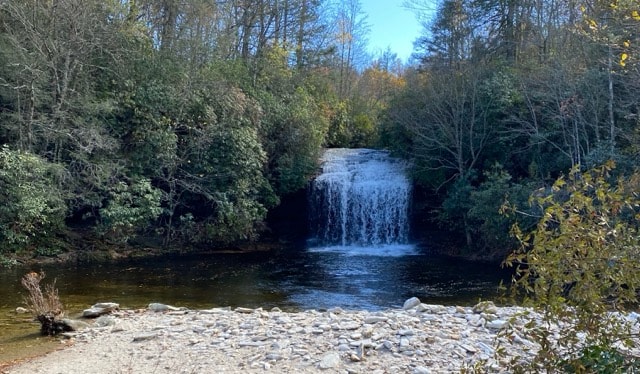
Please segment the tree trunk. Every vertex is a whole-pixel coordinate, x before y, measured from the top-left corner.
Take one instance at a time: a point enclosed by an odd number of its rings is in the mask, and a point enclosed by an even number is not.
[[[608,46],[607,66],[608,88],[608,108],[610,131],[610,155],[613,156],[615,149],[615,129],[614,106],[614,100],[613,75],[613,53],[611,45]]]

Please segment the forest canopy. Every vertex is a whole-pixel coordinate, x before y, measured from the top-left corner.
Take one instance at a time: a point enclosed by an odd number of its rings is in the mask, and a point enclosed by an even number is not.
[[[550,187],[555,179],[575,169],[586,170],[613,159],[617,165],[616,173],[629,175],[637,167],[639,159],[640,3],[636,0],[603,1],[597,0],[556,1],[506,0],[441,0],[433,10],[431,1],[407,0],[406,4],[423,16],[424,34],[416,43],[417,64],[404,71],[406,87],[392,99],[385,116],[384,131],[391,135],[388,145],[415,162],[415,180],[436,196],[425,208],[433,211],[442,227],[461,234],[467,253],[479,257],[502,257],[514,243],[508,231],[513,221],[497,213],[505,198],[526,210],[528,196],[535,190]],[[535,212],[529,211],[524,216],[526,229],[531,229],[535,223]]]
[[[397,74],[370,64],[365,49],[367,27],[360,1],[282,0],[235,1],[113,0],[4,0],[0,2],[0,190],[3,205],[0,211],[0,244],[4,253],[27,249],[44,255],[54,251],[52,238],[63,238],[68,229],[81,229],[114,244],[127,243],[139,236],[161,238],[164,244],[222,244],[256,239],[263,228],[267,211],[277,205],[281,197],[304,188],[317,169],[318,158],[323,146],[375,146],[376,122],[388,91],[385,85],[400,79]]]
[[[365,52],[368,28],[363,2],[356,0],[256,0],[252,1],[158,0],[1,0],[0,5],[0,144],[0,246],[3,253],[27,249],[45,255],[68,230],[85,230],[111,243],[127,243],[144,235],[166,244],[223,244],[256,239],[263,230],[266,214],[286,196],[304,188],[315,172],[322,147],[385,147],[412,161],[418,198],[416,232],[433,224],[464,239],[458,245],[469,255],[485,258],[500,257],[517,244],[508,236],[512,218],[498,214],[505,198],[525,208],[529,193],[552,184],[557,177],[577,166],[589,168],[611,159],[618,165],[615,173],[628,173],[637,165],[639,152],[638,111],[640,7],[637,0],[602,1],[598,0],[440,0],[434,10],[430,1],[406,0],[405,6],[414,10],[425,26],[411,61],[405,65],[389,50],[372,57]]]

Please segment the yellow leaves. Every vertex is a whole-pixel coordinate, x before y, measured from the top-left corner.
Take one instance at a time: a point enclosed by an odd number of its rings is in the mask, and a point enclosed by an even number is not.
[[[640,21],[640,12],[639,14],[638,10],[633,10],[631,13],[631,17],[635,20],[636,20]]]
[[[587,21],[590,29],[595,30],[598,28],[598,23],[593,19],[588,19]]]
[[[561,177],[557,179],[552,187],[553,192],[554,191],[557,191],[564,187],[566,184],[566,182],[563,177]]]
[[[628,58],[629,57],[627,53],[622,53],[620,57],[619,65],[623,67],[626,66],[626,61]]]
[[[629,48],[630,46],[630,42],[629,40],[625,40],[623,43],[623,45],[625,48]]]

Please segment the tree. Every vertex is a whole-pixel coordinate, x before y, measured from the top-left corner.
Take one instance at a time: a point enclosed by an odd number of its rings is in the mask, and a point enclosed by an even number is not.
[[[355,74],[363,65],[366,54],[365,52],[367,41],[365,36],[369,29],[366,18],[359,0],[340,0],[336,5],[334,22],[336,26],[335,33],[336,57],[338,74],[337,91],[340,98],[346,98],[350,96]]]
[[[467,0],[446,0],[441,2],[438,8],[435,19],[430,29],[430,36],[419,41],[425,53],[423,60],[423,64],[435,67],[442,66],[455,69],[461,68],[461,64],[466,61],[471,57],[471,48],[473,44],[473,27],[471,23],[471,18],[469,14],[469,5]]]
[[[608,102],[607,108],[609,131],[610,155],[615,155],[615,147],[619,137],[624,136],[624,132],[620,130],[617,122],[629,122],[627,127],[632,128],[637,124],[637,118],[630,121],[626,118],[617,116],[615,111],[619,103],[626,107],[638,105],[638,101],[634,98],[616,95],[617,86],[628,86],[627,80],[631,82],[638,77],[638,45],[640,41],[640,34],[637,30],[640,23],[640,17],[637,1],[625,0],[609,2],[597,0],[585,1],[581,8],[583,15],[583,29],[587,38],[601,47],[599,63],[606,68]]]
[[[468,176],[478,163],[485,148],[490,141],[495,128],[487,122],[488,101],[483,96],[482,83],[477,71],[469,69],[463,72],[448,74],[425,74],[412,82],[408,82],[409,90],[403,100],[408,100],[407,105],[397,105],[390,113],[391,118],[405,128],[413,137],[412,151],[417,162],[417,167],[425,171],[444,171],[446,180]]]
[[[90,84],[92,77],[102,75],[101,71],[121,55],[117,41],[121,34],[122,19],[108,22],[112,10],[96,0],[85,2],[69,0],[52,3],[36,1],[23,2],[10,0],[0,4],[0,27],[4,52],[2,56],[6,74],[0,82],[5,87],[6,100],[11,103],[10,117],[6,118],[11,132],[4,135],[10,138],[16,137],[20,149],[44,155],[55,162],[65,161],[72,157],[70,153],[85,154],[97,151],[113,151],[113,140],[85,112],[100,117],[110,107],[93,102],[95,85]]]

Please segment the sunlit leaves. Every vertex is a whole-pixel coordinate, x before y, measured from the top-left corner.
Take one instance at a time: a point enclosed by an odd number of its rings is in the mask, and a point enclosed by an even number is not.
[[[544,312],[545,323],[554,324],[563,324],[564,328],[552,346],[543,346],[536,359],[536,363],[549,367],[556,367],[561,364],[579,365],[581,350],[586,347],[600,347],[612,350],[614,342],[628,334],[627,326],[608,312],[633,306],[638,302],[636,293],[640,288],[640,238],[636,218],[640,200],[632,187],[639,178],[637,172],[633,177],[612,182],[610,174],[615,166],[611,161],[599,167],[583,173],[576,167],[565,177],[560,177],[548,193],[535,193],[530,202],[543,209],[544,213],[534,230],[528,235],[523,235],[519,227],[511,229],[521,241],[521,247],[507,258],[505,265],[516,267],[516,275],[513,280],[512,291],[522,296]]]

